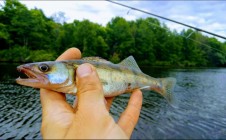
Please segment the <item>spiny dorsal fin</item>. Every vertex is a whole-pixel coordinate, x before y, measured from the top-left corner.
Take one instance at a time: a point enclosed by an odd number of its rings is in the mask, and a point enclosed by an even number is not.
[[[83,57],[82,60],[89,61],[101,62],[108,63],[112,63],[100,57]]]
[[[132,68],[138,71],[142,72],[136,62],[133,56],[130,56],[124,59],[124,60],[119,63],[119,65],[121,65]]]

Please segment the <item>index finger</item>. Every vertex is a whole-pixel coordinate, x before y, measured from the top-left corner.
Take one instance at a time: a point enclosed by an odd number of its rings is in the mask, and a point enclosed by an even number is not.
[[[130,137],[138,121],[142,105],[142,101],[143,97],[142,96],[142,92],[139,90],[134,90],[132,94],[129,101],[128,105],[126,109],[122,114],[119,119],[118,124],[124,131],[127,135],[129,137]]]
[[[79,49],[75,48],[70,48],[67,50],[56,59],[56,61],[67,60],[80,59],[81,57],[81,53]]]

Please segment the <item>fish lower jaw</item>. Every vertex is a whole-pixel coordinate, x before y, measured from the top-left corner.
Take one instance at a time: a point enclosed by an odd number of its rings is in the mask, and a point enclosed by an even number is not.
[[[41,82],[39,80],[34,78],[30,78],[26,79],[18,77],[16,80],[17,83],[26,82],[36,82],[34,83]]]
[[[49,83],[43,79],[32,79],[34,78],[23,79],[19,77],[19,78],[16,79],[16,83],[21,85],[28,86],[36,88],[41,88],[44,86],[42,85],[46,85]]]

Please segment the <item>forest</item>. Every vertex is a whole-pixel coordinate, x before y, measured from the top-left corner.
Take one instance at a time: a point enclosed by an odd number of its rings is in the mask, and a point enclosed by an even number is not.
[[[0,6],[0,61],[13,62],[31,62],[55,60],[62,52],[71,47],[76,47],[80,49],[83,56],[98,56],[116,63],[131,55],[135,58],[138,64],[146,66],[160,66],[183,67],[202,67],[217,66],[219,67],[226,66],[226,42],[221,42],[215,38],[206,36],[199,32],[189,29],[185,29],[180,32],[171,29],[157,19],[149,17],[147,18],[140,18],[129,22],[122,17],[114,17],[105,26],[94,23],[88,20],[75,20],[71,23],[61,22],[59,21],[63,18],[61,13],[54,17],[46,17],[42,10],[37,8],[29,10],[26,6],[22,4],[17,0],[5,0],[3,5]],[[185,38],[190,35],[189,39]]]

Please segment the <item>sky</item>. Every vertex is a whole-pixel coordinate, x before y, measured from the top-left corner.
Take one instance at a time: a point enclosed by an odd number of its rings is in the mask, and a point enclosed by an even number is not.
[[[155,0],[127,0],[125,1],[117,1],[117,2],[130,6],[165,17],[174,20],[199,28],[221,35],[226,37],[226,2],[223,0],[217,0],[213,1],[209,0],[201,0],[197,1],[191,0],[182,1],[178,0],[171,1],[163,0],[165,1]],[[66,19],[65,19],[67,23],[73,22],[74,19],[80,20],[87,19],[93,22],[98,23],[104,26],[114,17],[119,16],[123,17],[127,20],[135,20],[139,18],[154,17],[149,15],[108,2],[103,0],[101,1],[93,1],[95,0],[85,1],[72,0],[66,1],[34,1],[24,0],[20,2],[26,5],[29,9],[37,8],[42,9],[46,16],[50,17],[59,12],[63,12]],[[158,19],[166,24],[170,29],[180,31],[187,28],[183,26],[172,22],[171,22],[157,18]]]

